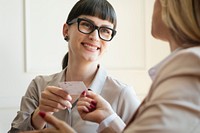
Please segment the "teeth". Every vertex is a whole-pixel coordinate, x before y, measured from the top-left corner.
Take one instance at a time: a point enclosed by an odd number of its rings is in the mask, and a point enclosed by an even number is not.
[[[84,44],[84,46],[92,50],[98,50],[100,48],[86,44]]]

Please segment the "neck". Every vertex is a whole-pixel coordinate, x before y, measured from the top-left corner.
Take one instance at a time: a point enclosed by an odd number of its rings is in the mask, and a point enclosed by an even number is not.
[[[88,65],[90,66],[86,65],[85,66],[81,65],[70,65],[72,64],[68,65],[66,72],[66,81],[83,81],[87,88],[88,87],[89,87],[92,82],[92,81],[95,76],[98,69],[98,68],[97,64],[93,65]]]
[[[174,38],[173,34],[170,34],[168,40],[170,47],[171,52],[172,52],[178,48],[180,47],[182,42],[177,39]]]
[[[170,48],[171,52],[172,52],[181,46],[174,42],[169,42],[170,44]]]

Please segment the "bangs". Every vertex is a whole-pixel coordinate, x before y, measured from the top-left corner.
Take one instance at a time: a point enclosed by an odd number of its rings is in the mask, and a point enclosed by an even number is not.
[[[104,20],[107,20],[113,24],[114,24],[114,28],[116,28],[116,22],[117,24],[116,15],[114,9],[106,0],[80,0],[74,7],[71,11],[69,16],[68,17],[67,22],[71,21],[76,18],[82,15],[94,16]]]

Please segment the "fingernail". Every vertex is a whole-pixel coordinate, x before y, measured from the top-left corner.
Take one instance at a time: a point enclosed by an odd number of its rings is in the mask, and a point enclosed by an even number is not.
[[[95,106],[96,106],[97,102],[95,101],[91,101],[91,104]]]
[[[86,96],[86,91],[83,91],[81,94],[84,96]]]
[[[96,107],[92,104],[90,104],[90,107],[93,109]]]
[[[71,105],[70,103],[69,108],[72,108],[72,104]]]
[[[71,96],[67,99],[71,102],[72,101],[72,97]]]
[[[92,105],[90,105],[90,109],[88,108],[91,113],[93,111],[97,108]]]
[[[46,113],[41,111],[40,113],[39,111],[39,115],[43,118],[45,117]]]
[[[89,113],[91,111],[87,110],[84,110],[85,113]]]

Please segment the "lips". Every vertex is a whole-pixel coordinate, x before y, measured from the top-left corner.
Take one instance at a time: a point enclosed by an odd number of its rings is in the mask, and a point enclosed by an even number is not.
[[[101,48],[99,47],[98,46],[87,43],[82,43],[83,46],[88,49],[94,51],[95,50],[99,50]]]

